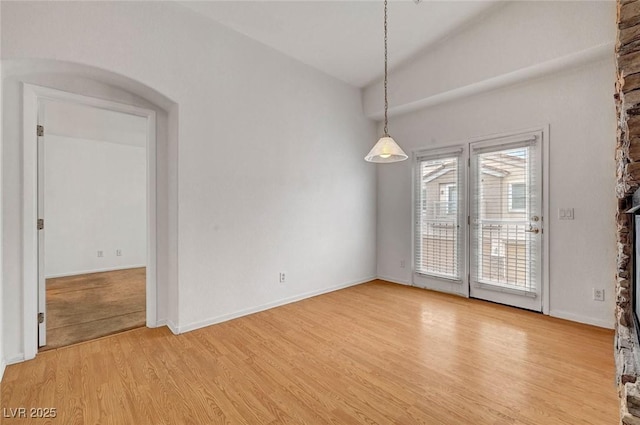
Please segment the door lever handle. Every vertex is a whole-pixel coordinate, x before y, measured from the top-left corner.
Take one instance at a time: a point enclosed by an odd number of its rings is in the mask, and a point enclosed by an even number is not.
[[[539,228],[535,228],[532,226],[530,226],[529,229],[525,229],[525,233],[526,232],[537,234],[541,231],[540,230]]]

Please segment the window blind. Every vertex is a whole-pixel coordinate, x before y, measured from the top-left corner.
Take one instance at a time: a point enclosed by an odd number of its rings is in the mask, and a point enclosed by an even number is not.
[[[532,296],[537,293],[538,278],[537,274],[539,257],[536,235],[540,196],[537,189],[536,138],[529,138],[510,143],[471,149],[471,172],[472,176],[471,199],[471,227],[470,231],[471,255],[471,280],[474,285],[484,287],[496,287],[523,292]]]
[[[463,192],[462,187],[461,159],[462,149],[457,148],[446,151],[435,151],[423,153],[416,156],[417,160],[415,176],[415,231],[414,236],[415,272],[424,275],[456,280],[461,280],[461,232],[460,219],[464,209],[461,202]]]

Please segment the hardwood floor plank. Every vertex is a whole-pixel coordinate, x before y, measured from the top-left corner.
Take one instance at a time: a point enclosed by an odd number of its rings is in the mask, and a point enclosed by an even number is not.
[[[100,338],[104,336],[145,326],[146,320],[144,309],[143,311],[135,312],[101,319],[89,322],[73,324],[63,327],[48,330],[47,335],[48,340],[47,345],[43,351],[63,347],[77,343]]]
[[[44,351],[98,338],[108,335],[144,326],[146,322],[146,268],[136,268],[47,279],[47,345],[40,350]]]
[[[57,407],[58,418],[51,421],[3,418],[2,424],[58,423],[63,424],[266,424],[322,425],[326,424],[533,425],[604,425],[618,422],[618,402],[614,382],[612,331],[573,323],[499,305],[375,281],[176,336],[165,328],[153,329],[142,328],[40,354],[35,360],[7,367],[1,390],[1,408],[30,407]]]

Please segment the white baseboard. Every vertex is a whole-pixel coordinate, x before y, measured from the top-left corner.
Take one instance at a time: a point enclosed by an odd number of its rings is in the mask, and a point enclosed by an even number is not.
[[[156,328],[164,326],[168,325],[167,324],[167,320],[165,319],[161,319],[156,321],[155,325],[152,326],[147,323],[147,327],[152,328]]]
[[[161,320],[157,320],[155,326],[147,326],[151,328],[157,328],[165,326],[169,328],[169,329],[174,335],[178,335],[179,333],[177,330],[178,328],[171,320],[167,319],[159,319]]]
[[[5,364],[8,366],[9,365],[20,363],[25,361],[25,358],[24,353],[21,353],[11,358],[7,359]]]
[[[377,279],[385,281],[392,283],[399,284],[407,286],[413,286],[410,282],[386,276],[379,276],[381,275],[377,276]]]
[[[613,319],[609,321],[600,319],[596,319],[589,317],[563,311],[551,310],[549,315],[558,318],[580,323],[591,325],[608,329],[614,329],[614,323]],[[378,275],[377,279],[397,284],[412,286],[412,284],[405,281],[387,276],[382,276]],[[439,288],[438,289],[424,288],[425,289],[446,293],[459,296],[466,297],[466,295],[460,293]]]
[[[6,364],[4,360],[5,359],[0,359],[0,382],[2,382],[3,377],[5,369],[6,369]]]
[[[244,316],[252,314],[298,301],[338,290],[368,282],[375,279],[375,276],[369,277],[331,287],[305,293],[283,299],[251,308],[232,313],[219,316],[205,320],[188,324],[184,326],[175,326],[174,324],[168,325],[174,334],[179,334],[227,321]]]
[[[174,335],[179,335],[180,333],[179,327],[172,321],[170,320],[166,320],[166,325]]]
[[[418,286],[406,281],[399,279],[386,276],[378,276],[377,279],[400,285],[416,287],[416,288],[439,292],[459,296],[465,298],[470,298],[466,294],[456,291],[452,291],[445,288],[437,287],[426,287]]]
[[[141,264],[139,265],[131,265],[112,267],[96,269],[80,271],[70,272],[59,274],[53,274],[45,276],[46,279],[64,277],[76,276],[78,275],[89,274],[105,272],[122,270],[138,268],[146,267],[146,264]]]
[[[614,319],[608,320],[597,319],[568,312],[556,310],[551,309],[549,315],[553,317],[586,324],[604,328],[609,329],[614,329]]]

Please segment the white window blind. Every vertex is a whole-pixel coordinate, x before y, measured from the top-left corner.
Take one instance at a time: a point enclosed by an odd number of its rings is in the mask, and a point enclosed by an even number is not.
[[[415,172],[415,240],[414,244],[415,260],[415,272],[419,274],[455,280],[461,280],[461,214],[464,209],[461,204],[462,195],[461,160],[462,149],[457,148],[446,151],[428,152],[416,156],[417,160]]]
[[[471,278],[474,285],[499,287],[518,291],[534,296],[537,288],[539,264],[538,245],[535,234],[539,211],[538,177],[535,151],[537,139],[530,137],[523,140],[503,144],[471,149],[471,169],[473,184],[471,188]]]

